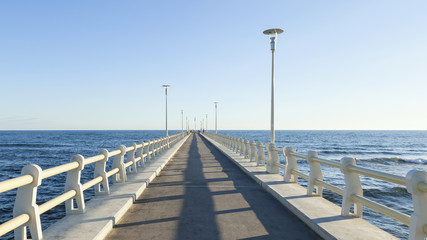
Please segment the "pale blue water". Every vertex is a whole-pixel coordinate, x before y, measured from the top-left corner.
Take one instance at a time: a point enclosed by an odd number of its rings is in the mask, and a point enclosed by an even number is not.
[[[277,147],[292,146],[300,153],[304,154],[310,150],[318,151],[320,158],[338,160],[344,156],[355,157],[358,165],[375,169],[398,175],[405,176],[408,171],[414,168],[427,171],[427,131],[276,131],[276,143]],[[100,149],[105,148],[112,150],[122,143],[128,146],[132,143],[164,136],[164,131],[0,131],[0,181],[19,176],[23,166],[27,164],[38,164],[44,169],[69,162],[72,155],[81,154],[86,157],[97,155]],[[362,178],[365,196],[407,214],[411,214],[412,208],[412,201],[410,196],[403,187],[368,178]],[[408,228],[401,224],[387,217],[365,208],[364,218],[400,238],[407,238]],[[44,180],[38,191],[38,204],[43,203],[62,193],[65,179],[65,173],[57,176]],[[0,223],[12,218],[13,203],[16,190],[0,194]],[[219,133],[259,140],[265,143],[269,141],[269,131],[219,131]],[[41,216],[44,229],[65,215],[64,206],[61,205]],[[338,169],[323,167],[324,179],[328,182],[343,188],[343,178]],[[92,179],[93,166],[88,165],[82,173],[82,183]],[[337,204],[341,205],[341,197],[325,190],[325,197]],[[307,172],[308,166],[302,159],[299,163],[300,170]],[[85,191],[85,199],[89,200],[93,195],[93,189]],[[9,234],[0,239],[8,239],[13,235]],[[170,136],[180,131],[169,131]]]

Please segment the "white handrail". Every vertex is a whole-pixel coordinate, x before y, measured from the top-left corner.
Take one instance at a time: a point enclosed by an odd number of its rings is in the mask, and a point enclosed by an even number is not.
[[[415,170],[410,171],[405,177],[395,175],[371,169],[356,166],[354,159],[348,158],[341,159],[341,162],[318,158],[317,154],[305,155],[295,153],[291,147],[285,152],[285,148],[279,149],[268,143],[264,145],[259,141],[256,146],[261,146],[268,150],[268,160],[263,165],[268,173],[278,173],[272,168],[278,168],[287,169],[285,172],[285,178],[292,182],[297,181],[287,174],[306,179],[311,184],[318,185],[317,189],[323,187],[331,191],[343,196],[343,206],[345,201],[353,202],[359,209],[355,215],[361,217],[362,205],[366,206],[377,212],[381,213],[410,226],[410,239],[416,239],[420,237],[427,237],[427,219],[425,207],[427,204],[427,172]],[[412,217],[363,197],[363,193],[361,189],[359,174],[396,184],[404,186],[413,197],[414,207],[414,212],[413,216],[417,216],[414,221],[410,222]],[[356,193],[348,195],[351,191],[344,192],[345,190],[312,176],[314,170],[318,176],[322,176],[320,167],[313,166],[310,164],[321,164],[340,169],[346,178],[346,187],[354,190],[359,189],[360,195]],[[221,144],[242,155],[245,151],[245,146],[241,144],[243,140],[239,138],[206,132],[205,134]],[[297,170],[297,164],[295,158],[303,159],[308,161],[312,170],[309,176]],[[288,167],[289,161],[284,165],[274,161],[280,151],[286,159],[292,160],[292,167]],[[260,153],[260,148],[254,149],[259,153],[253,153],[250,155],[264,155],[264,152]],[[343,215],[348,214],[343,210]],[[417,224],[418,220],[422,224]],[[318,194],[322,195],[321,190]],[[313,194],[309,192],[306,194]]]
[[[24,186],[33,182],[34,178],[30,175],[24,175],[22,176],[10,179],[0,182],[0,193],[2,193],[19,187]]]
[[[185,137],[185,133],[179,133],[171,136],[157,139],[143,143],[133,145],[129,147],[125,147],[125,152],[119,149],[109,152],[107,151],[108,158],[125,154],[129,151],[135,153],[135,150],[141,151],[139,156],[130,161],[123,163],[125,169],[134,166],[139,162],[151,161],[156,156],[168,148],[173,144]],[[85,159],[80,155],[81,160],[77,161],[73,160],[69,163],[61,165],[40,171],[39,180],[48,178],[62,173],[67,172],[67,180],[72,182],[78,180],[76,187],[84,191],[106,180],[102,176],[98,176],[84,184],[80,184],[80,177],[76,178],[78,172],[82,170],[85,165],[96,163],[103,160],[108,160],[104,154],[99,154]],[[37,210],[37,214],[32,217],[28,214],[20,214],[5,222],[0,225],[0,237],[14,229],[35,225],[29,223],[30,221],[40,225],[40,215],[48,211],[61,203],[70,201],[74,198],[78,196],[83,200],[83,196],[79,196],[79,191],[72,189],[40,205],[36,206]],[[33,175],[27,173],[21,176],[0,182],[0,193],[6,192],[16,188],[20,189],[34,183],[35,179]],[[120,172],[120,168],[115,168],[103,175],[108,178]],[[144,148],[148,146],[149,152],[143,152],[140,148]],[[36,201],[29,199],[25,199],[29,202]],[[36,198],[36,194],[29,195]],[[41,234],[38,233],[38,238],[41,238]],[[36,227],[41,230],[41,225]],[[38,187],[35,186],[35,193]],[[143,163],[139,168],[144,166]],[[34,165],[37,170],[38,166]]]

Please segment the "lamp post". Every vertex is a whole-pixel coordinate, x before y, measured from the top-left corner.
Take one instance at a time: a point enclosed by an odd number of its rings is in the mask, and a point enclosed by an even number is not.
[[[271,143],[275,143],[274,121],[274,85],[275,81],[274,76],[274,54],[276,47],[276,43],[277,35],[283,33],[283,29],[269,29],[262,32],[266,35],[270,35],[270,42],[272,54],[272,68],[271,87],[271,135]]]
[[[181,110],[182,120],[182,125],[181,123],[182,127],[182,131],[183,133],[183,128],[184,130],[183,125],[183,114],[184,110]]]
[[[217,135],[217,108],[218,102],[214,102],[215,106],[215,132]]]
[[[207,132],[208,128],[208,114],[206,114],[206,127],[205,129]]]
[[[168,106],[167,98],[168,88],[172,85],[163,85],[161,86],[165,88],[166,102],[166,136],[168,136],[168,110],[167,112],[168,108],[167,106]]]

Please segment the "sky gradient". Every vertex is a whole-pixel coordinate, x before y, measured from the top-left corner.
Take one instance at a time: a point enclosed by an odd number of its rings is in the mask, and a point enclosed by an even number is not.
[[[202,117],[208,114],[208,129],[214,129],[214,101],[218,101],[218,129],[270,129],[270,96],[271,56],[268,37],[261,33],[267,28],[281,28],[286,31],[278,37],[276,56],[276,129],[293,130],[427,130],[427,1],[366,0],[358,1],[138,1],[95,1],[0,1],[0,130],[57,130],[104,129],[108,130],[135,129],[165,129],[165,96],[162,84],[172,84],[168,92],[169,106],[169,129],[181,129],[181,108],[193,127],[196,116],[198,129]]]

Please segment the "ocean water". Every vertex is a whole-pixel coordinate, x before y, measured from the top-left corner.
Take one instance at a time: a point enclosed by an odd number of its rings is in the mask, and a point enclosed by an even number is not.
[[[356,159],[356,165],[401,176],[405,176],[412,169],[427,171],[427,131],[276,131],[275,143],[278,148],[282,148],[286,146],[292,146],[299,154],[306,154],[309,150],[317,151],[320,158],[339,161],[343,157],[352,157]],[[407,192],[405,187],[372,178],[361,176],[361,181],[365,197],[409,215],[413,214],[412,196]],[[363,218],[384,230],[401,239],[407,239],[409,228],[405,225],[395,220],[374,211],[364,206]],[[270,141],[270,131],[218,131],[222,134],[236,136],[266,143]],[[322,166],[322,172],[325,181],[344,189],[344,181],[343,174],[338,169],[327,166]],[[341,206],[342,197],[324,188],[323,196],[337,205]],[[309,173],[309,166],[306,160],[297,160],[299,170],[305,173]],[[299,184],[307,186],[305,179],[300,179]],[[285,162],[283,155],[279,154],[281,162]]]
[[[358,165],[402,176],[412,169],[417,169],[427,171],[427,131],[276,131],[276,147],[292,146],[299,153],[304,154],[311,150],[317,151],[320,158],[338,160],[344,157],[356,157]],[[132,143],[164,136],[164,131],[0,131],[0,181],[19,176],[23,166],[30,164],[38,164],[41,168],[45,169],[69,162],[71,157],[76,154],[81,154],[86,157],[97,155],[100,149],[114,150],[120,143],[128,146]],[[365,197],[410,215],[412,211],[412,199],[404,187],[366,177],[361,177]],[[390,218],[364,207],[364,219],[400,238],[404,239],[408,238],[408,227]],[[63,193],[66,173],[43,180],[38,190],[37,204],[41,204]],[[11,219],[16,190],[0,193],[0,224]],[[270,141],[269,131],[218,131],[222,134],[247,138],[265,143]],[[344,187],[343,175],[338,169],[322,166],[324,180],[342,188]],[[63,204],[41,215],[43,230],[65,215]],[[82,173],[82,183],[92,179],[94,164],[85,167]],[[341,206],[341,197],[324,189],[324,197]],[[305,160],[298,160],[299,170],[308,173],[309,167]],[[93,188],[85,191],[85,201],[93,197]],[[0,239],[10,239],[14,236],[10,233]],[[170,136],[180,131],[169,131]],[[307,185],[304,181],[300,180],[301,185]]]

